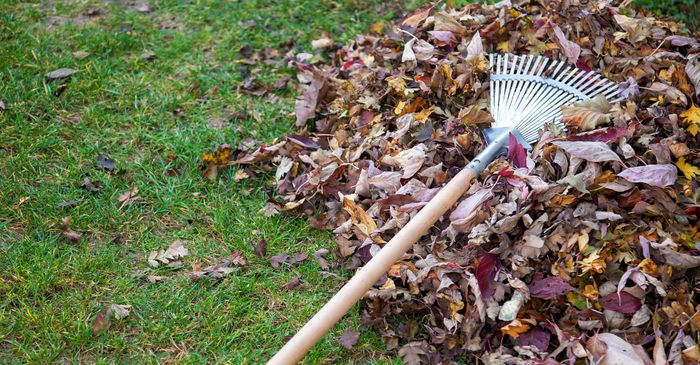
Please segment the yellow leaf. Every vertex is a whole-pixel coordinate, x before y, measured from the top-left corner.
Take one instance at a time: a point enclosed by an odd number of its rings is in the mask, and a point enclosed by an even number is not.
[[[598,273],[603,273],[606,267],[606,263],[604,259],[599,256],[599,250],[595,250],[597,251],[592,252],[588,257],[581,261],[581,268],[584,273],[591,271]]]
[[[381,286],[380,289],[394,289],[396,288],[395,284],[393,280],[389,278],[387,278],[387,280],[384,285]]]
[[[595,285],[587,284],[584,288],[582,295],[587,298],[593,300],[597,300],[598,298],[599,292],[596,286]]]
[[[237,170],[234,176],[234,180],[237,182],[250,177],[244,170],[239,170],[241,169]]]
[[[422,111],[417,114],[416,113],[415,119],[422,122],[426,121],[431,114],[432,114],[435,109],[435,106],[431,106],[430,108],[423,109]]]
[[[388,85],[395,93],[399,94],[403,94],[406,88],[406,79],[408,79],[404,76],[391,76],[386,79]]]
[[[213,164],[219,166],[223,166],[229,163],[231,158],[233,154],[233,150],[229,144],[223,144],[217,147],[215,153],[208,152],[203,155],[202,160],[205,163]]]
[[[687,129],[688,132],[692,135],[694,136],[698,134],[699,131],[700,133],[700,123],[692,123]]]
[[[499,42],[496,49],[504,53],[508,53],[509,51],[509,43],[506,39],[506,41]]]
[[[658,276],[659,273],[657,264],[651,259],[649,258],[644,258],[646,259],[642,260],[638,266],[644,273],[654,276]]]
[[[685,161],[685,157],[680,157],[676,163],[676,165],[683,173],[688,180],[693,179],[697,176],[700,175],[700,169]]]
[[[370,25],[370,30],[375,33],[380,34],[382,33],[384,27],[384,23],[382,22],[376,22],[378,23],[374,23],[371,27]]]
[[[503,327],[500,328],[500,331],[504,334],[509,335],[516,339],[519,335],[528,331],[530,327],[528,323],[524,323],[517,319],[515,319]]]
[[[394,114],[399,115],[403,114],[405,110],[406,104],[404,101],[400,101],[397,105],[394,110]]]
[[[359,228],[361,232],[368,236],[377,229],[377,225],[367,212],[361,207],[357,205],[354,201],[344,196],[342,200],[344,209],[350,214],[351,220],[353,224]]]
[[[683,120],[688,126],[687,130],[694,136],[700,131],[700,109],[694,104],[692,104],[691,108],[690,108],[679,115],[683,118]]]
[[[451,317],[454,317],[460,310],[464,308],[464,302],[460,301],[462,300],[457,300],[455,303],[454,301],[450,303],[450,307]]]

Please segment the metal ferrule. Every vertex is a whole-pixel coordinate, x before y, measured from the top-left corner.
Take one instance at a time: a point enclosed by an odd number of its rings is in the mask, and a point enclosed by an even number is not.
[[[507,153],[510,133],[519,133],[514,128],[500,128],[501,133],[492,140],[492,142],[487,145],[485,149],[478,154],[466,167],[472,169],[478,173],[481,173],[493,160],[502,155]]]

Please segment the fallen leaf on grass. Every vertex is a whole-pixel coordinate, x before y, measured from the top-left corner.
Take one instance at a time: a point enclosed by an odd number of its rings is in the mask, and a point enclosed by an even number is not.
[[[76,52],[72,52],[72,54],[76,59],[80,60],[85,58],[89,56],[90,54],[89,52],[83,51],[74,51]]]
[[[56,204],[56,209],[60,209],[69,208],[77,205],[84,200],[80,199],[75,199],[73,200],[63,201],[59,203]]]
[[[128,317],[131,311],[132,307],[131,305],[110,304],[110,308],[114,317],[114,319],[119,320]]]
[[[288,254],[284,253],[279,254],[270,258],[270,262],[273,268],[277,268],[283,263],[287,263],[293,265],[305,260],[309,257],[301,252],[297,252],[293,257],[289,257]]]
[[[61,221],[61,231],[64,238],[70,242],[75,243],[79,242],[83,236],[79,233],[74,231],[70,226],[71,221],[70,217],[64,217]]]
[[[549,348],[551,333],[539,327],[535,327],[526,332],[520,335],[516,339],[516,341],[519,346],[533,346],[541,351],[545,352]]]
[[[325,88],[326,82],[326,77],[319,72],[313,70],[311,81],[308,85],[299,85],[302,90],[301,97],[297,99],[295,105],[296,121],[295,126],[304,126],[305,122],[315,116],[317,106]]]
[[[61,79],[69,77],[74,74],[78,72],[78,71],[73,69],[67,68],[61,68],[50,72],[45,75],[46,78],[50,80]]]
[[[343,208],[349,213],[353,224],[359,228],[364,234],[368,236],[377,229],[377,225],[373,219],[369,215],[365,210],[360,207],[352,200],[346,197],[342,199],[343,204]]]
[[[97,182],[93,183],[88,177],[84,177],[82,185],[81,183],[81,188],[82,188],[92,193],[96,193],[100,191],[101,187],[99,183],[100,182]]]
[[[294,256],[294,257],[288,259],[286,262],[293,265],[306,260],[308,257],[307,255],[300,252],[297,252]]]
[[[259,240],[259,241],[254,248],[254,254],[258,257],[262,259],[266,256],[267,250],[266,245],[267,243],[265,239],[264,239]]]
[[[296,277],[284,285],[283,284],[282,289],[290,290],[295,288],[301,284],[301,280],[298,276]]]
[[[188,255],[190,251],[183,245],[187,242],[179,239],[174,241],[167,250],[160,250],[151,252],[148,257],[148,263],[150,267],[156,268],[163,264],[168,264],[179,259],[184,257]]]
[[[333,45],[333,40],[327,37],[323,37],[323,38],[312,40],[311,45],[312,49],[320,49],[327,48]]]
[[[680,157],[676,163],[676,165],[681,171],[688,180],[694,179],[696,176],[700,175],[700,168],[696,167],[693,165],[687,162],[686,161],[684,157]]]
[[[130,274],[130,278],[133,279],[139,279],[150,282],[151,283],[155,283],[159,281],[165,280],[166,278],[165,276],[151,275],[147,274],[144,270],[136,269]]]
[[[476,277],[480,292],[484,298],[489,298],[492,294],[492,285],[497,273],[500,268],[500,263],[498,255],[487,253],[482,256],[477,266]]]
[[[559,26],[553,22],[549,22],[550,25],[555,35],[556,40],[559,46],[562,51],[566,56],[569,62],[574,65],[577,64],[581,51],[581,47],[573,41],[568,40],[563,32]]]
[[[277,268],[283,263],[287,261],[288,257],[289,256],[285,253],[281,253],[270,258],[270,262],[273,268]]]
[[[92,326],[93,335],[97,335],[107,330],[109,327],[112,317],[112,313],[110,307],[104,307],[101,311],[97,313],[93,319]]]
[[[110,327],[112,319],[116,320],[120,320],[125,318],[129,316],[133,307],[130,305],[111,304],[106,306],[99,312],[95,316],[93,320],[92,325],[93,334],[97,335],[105,331]]]
[[[415,341],[407,344],[402,347],[398,352],[399,356],[401,357],[405,365],[420,365],[424,363],[422,355],[426,355],[426,351],[423,348],[424,342]]]
[[[116,169],[116,162],[112,159],[104,154],[100,154],[97,159],[98,165],[105,170],[110,171],[112,171]]]
[[[530,327],[530,324],[524,321],[519,320],[515,319],[499,329],[504,334],[509,335],[514,338],[518,338],[522,334],[528,331]]]
[[[141,198],[138,195],[138,189],[135,185],[131,189],[124,192],[117,197],[118,201],[122,203],[120,207],[120,209],[124,208],[126,206],[131,204]]]
[[[347,349],[350,349],[356,345],[359,339],[360,335],[361,334],[357,331],[349,329],[346,329],[338,340],[338,341],[341,345],[342,346]]]
[[[313,255],[319,262],[320,265],[323,270],[328,270],[330,266],[328,262],[324,257],[326,255],[330,252],[328,249],[322,248],[315,252]]]
[[[214,279],[221,279],[225,276],[234,271],[234,269],[230,266],[242,266],[246,264],[246,262],[242,255],[238,252],[234,252],[223,260],[223,261],[217,264],[209,266],[201,270],[195,270],[187,275],[195,279],[200,279],[204,277],[208,277]]]
[[[425,20],[428,16],[431,10],[436,4],[427,4],[410,13],[402,22],[402,24],[408,26],[412,28],[418,28],[421,22]]]

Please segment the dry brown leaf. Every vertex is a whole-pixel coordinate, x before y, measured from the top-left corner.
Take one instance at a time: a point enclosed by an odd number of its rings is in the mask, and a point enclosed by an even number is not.
[[[61,231],[64,238],[70,242],[75,243],[80,242],[82,235],[74,230],[70,227],[71,221],[70,217],[64,217],[61,221]]]
[[[138,195],[138,188],[134,186],[133,185],[131,189],[124,192],[118,196],[117,200],[123,204],[120,205],[120,209],[125,208],[123,207],[127,206],[140,199]]]
[[[148,257],[148,262],[149,266],[155,268],[163,264],[168,264],[186,256],[189,254],[189,250],[183,245],[188,241],[178,240],[173,241],[169,248],[165,250],[160,250],[151,252]]]
[[[575,103],[571,106],[562,106],[562,121],[566,124],[577,128],[583,131],[592,130],[602,125],[608,124],[612,118],[611,107],[606,98],[601,94],[592,99],[586,100]]]

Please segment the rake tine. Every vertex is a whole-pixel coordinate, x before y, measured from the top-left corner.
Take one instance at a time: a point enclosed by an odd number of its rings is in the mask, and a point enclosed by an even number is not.
[[[492,75],[490,82],[490,107],[495,122],[493,127],[511,127],[516,129],[529,141],[536,140],[539,130],[546,123],[552,122],[561,125],[562,113],[561,106],[574,102],[594,97],[601,94],[609,100],[620,95],[620,90],[616,83],[610,81],[594,71],[584,71],[571,66],[561,60],[553,60],[540,55],[536,57],[532,55],[492,54],[489,58]]]

